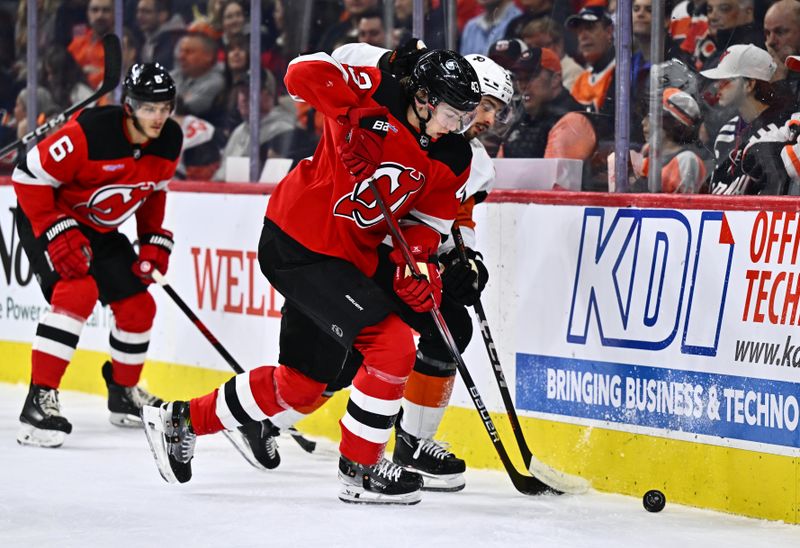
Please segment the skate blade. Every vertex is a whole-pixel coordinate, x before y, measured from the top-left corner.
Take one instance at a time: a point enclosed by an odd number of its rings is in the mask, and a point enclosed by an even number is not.
[[[28,424],[22,423],[17,436],[17,442],[21,445],[46,448],[56,448],[61,446],[65,440],[66,434],[61,431],[40,429]]]
[[[422,476],[424,481],[422,491],[443,492],[456,492],[464,489],[466,482],[463,474],[434,475],[411,468],[409,469],[416,472]]]
[[[366,490],[360,486],[350,484],[343,486],[339,494],[339,499],[345,503],[354,504],[393,505],[413,505],[418,504],[421,500],[422,496],[420,491],[415,491],[404,494],[390,495],[372,492]]]
[[[138,416],[126,413],[117,413],[111,412],[109,418],[110,423],[116,426],[126,428],[141,428],[143,423],[140,417]]]
[[[169,461],[163,427],[163,420],[161,416],[160,408],[148,406],[142,407],[142,421],[146,437],[160,474],[164,480],[172,484],[180,483],[172,470]]]
[[[240,431],[236,430],[223,430],[222,433],[231,443],[240,455],[251,465],[255,468],[261,471],[268,471],[269,469],[262,465],[255,457],[251,449],[249,444]]]

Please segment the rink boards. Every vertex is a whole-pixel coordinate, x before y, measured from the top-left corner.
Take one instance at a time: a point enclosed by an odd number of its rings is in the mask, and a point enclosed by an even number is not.
[[[496,346],[531,448],[547,463],[590,479],[596,489],[639,496],[652,487],[665,491],[669,501],[797,523],[800,402],[800,334],[794,335],[800,311],[800,217],[792,200],[691,198],[496,191],[492,202],[476,208],[479,245],[492,277],[482,298]],[[281,299],[262,277],[255,255],[267,198],[261,185],[196,185],[175,183],[168,205],[166,226],[177,234],[168,276],[170,282],[245,368],[276,363]],[[228,366],[159,288],[151,290],[159,306],[144,379],[150,389],[169,398],[202,394],[231,376]],[[30,344],[37,320],[47,309],[11,228],[12,188],[0,184],[0,351],[3,357],[0,381],[28,382]],[[465,391],[458,382],[440,434],[473,467],[501,467]],[[80,348],[64,380],[64,388],[103,393],[99,367],[106,358],[109,312],[98,305],[82,336]],[[511,453],[515,453],[513,437],[502,414],[503,407],[477,327],[465,359]],[[310,434],[336,437],[345,399],[342,394],[301,426]]]

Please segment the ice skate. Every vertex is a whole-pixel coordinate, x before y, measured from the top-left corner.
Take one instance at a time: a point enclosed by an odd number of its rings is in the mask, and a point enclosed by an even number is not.
[[[339,462],[339,477],[343,485],[339,495],[340,500],[349,503],[411,505],[419,503],[421,498],[422,477],[417,473],[401,468],[385,458],[372,466],[361,465],[341,456]]]
[[[140,417],[142,408],[144,405],[158,407],[164,402],[138,386],[128,387],[117,384],[113,379],[111,361],[106,361],[102,368],[102,373],[108,389],[108,408],[110,412],[109,420],[112,424],[122,427],[140,427],[142,423]]]
[[[432,439],[424,439],[418,438],[401,429],[399,422],[395,425],[395,447],[393,455],[393,462],[405,468],[417,472],[424,478],[423,490],[451,492],[462,490],[465,486],[465,462],[448,450],[445,445]]]
[[[164,403],[159,407],[144,405],[141,417],[144,424],[144,429],[161,476],[169,483],[184,483],[190,481],[192,474],[191,465],[196,441],[196,437],[189,421],[189,402],[177,401]]]
[[[260,470],[269,470],[277,468],[280,463],[277,440],[280,430],[267,419],[263,421],[251,423],[241,426],[234,430],[226,430],[222,432],[241,455],[254,467]]]
[[[54,448],[61,446],[67,434],[71,433],[72,425],[66,418],[61,415],[57,389],[53,389],[43,386],[31,384],[20,417],[21,426],[17,436],[18,444],[41,447]]]

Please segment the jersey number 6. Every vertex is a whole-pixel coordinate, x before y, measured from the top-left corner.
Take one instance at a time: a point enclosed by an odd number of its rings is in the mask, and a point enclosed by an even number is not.
[[[62,161],[66,156],[74,150],[74,146],[69,137],[65,135],[60,138],[51,145],[49,149],[50,154],[55,161],[58,162]]]

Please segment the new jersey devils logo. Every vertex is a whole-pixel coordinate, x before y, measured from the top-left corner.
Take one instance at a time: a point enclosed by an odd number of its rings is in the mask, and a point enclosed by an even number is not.
[[[421,188],[425,181],[425,176],[417,170],[394,163],[384,163],[376,171],[374,175],[374,182],[391,212],[396,211],[415,193]],[[351,219],[361,228],[367,228],[377,224],[384,218],[382,214],[372,191],[365,180],[355,185],[352,192],[341,197],[337,202],[334,208],[334,215]]]
[[[75,211],[79,214],[102,226],[113,227],[120,225],[136,211],[150,194],[154,191],[156,186],[154,182],[146,182],[133,185],[114,185],[103,187],[94,192],[88,201],[74,206]]]

